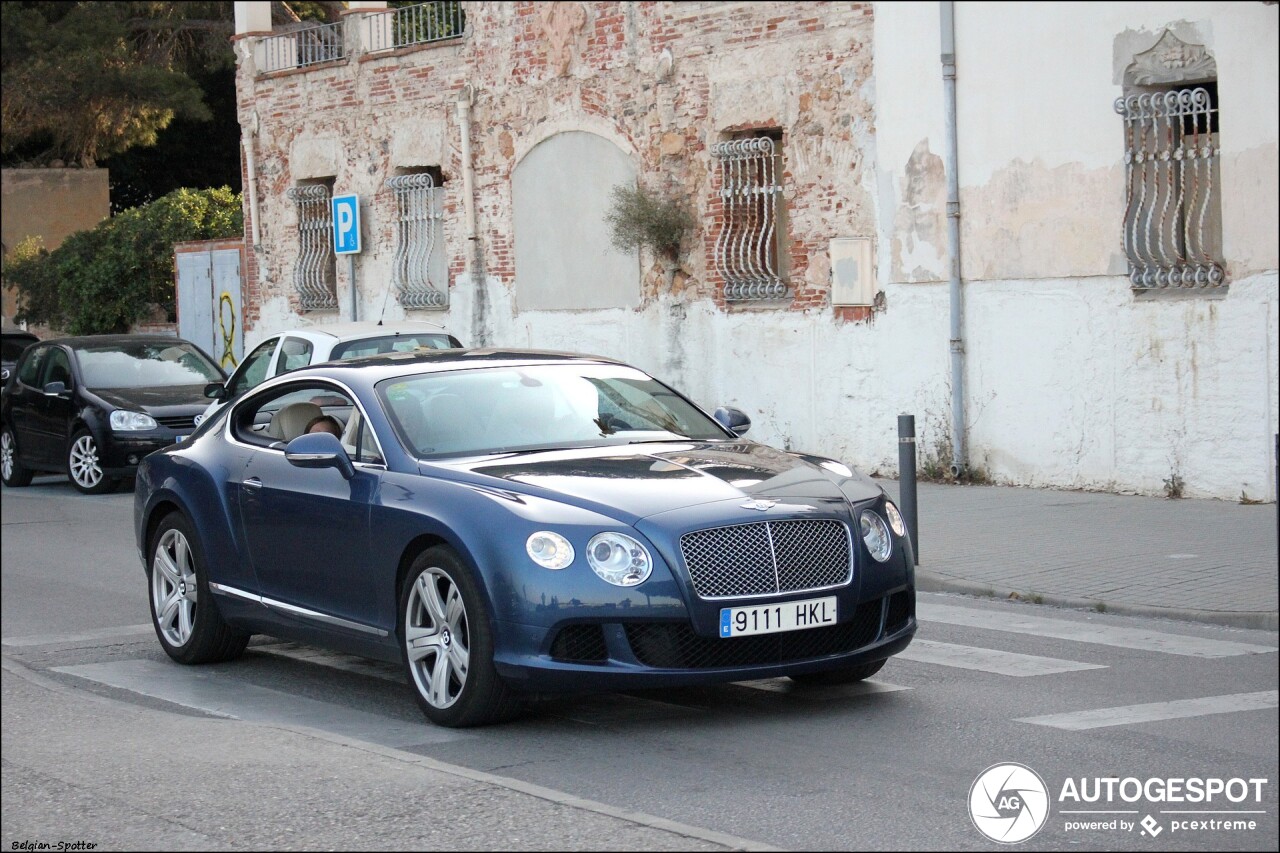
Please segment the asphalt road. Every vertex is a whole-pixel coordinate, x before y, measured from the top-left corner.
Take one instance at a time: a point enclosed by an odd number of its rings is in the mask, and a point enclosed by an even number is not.
[[[3,759],[0,763],[0,844],[87,842],[99,849],[998,849],[978,828],[1014,833],[1043,817],[1041,830],[1015,846],[1027,849],[1273,850],[1277,844],[1277,638],[1275,634],[938,595],[921,595],[919,640],[871,681],[855,687],[799,690],[782,680],[543,701],[515,723],[464,732],[433,727],[421,716],[397,668],[258,637],[240,662],[186,669],[165,658],[149,628],[143,576],[131,535],[132,493],[82,498],[60,478],[42,478],[26,489],[3,490]],[[1013,761],[1035,772],[1047,789],[1038,816],[1035,791],[993,775],[977,791],[1005,810],[971,819],[970,792],[987,767]],[[1224,786],[1208,803],[1184,794],[1216,780]]]

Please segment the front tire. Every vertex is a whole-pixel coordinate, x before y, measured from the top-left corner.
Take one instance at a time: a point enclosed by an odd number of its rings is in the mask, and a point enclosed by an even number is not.
[[[91,495],[105,494],[114,490],[118,484],[118,480],[105,475],[101,465],[99,446],[93,434],[87,429],[81,429],[74,435],[68,448],[67,468],[71,483],[81,493]]]
[[[21,464],[18,458],[16,437],[11,427],[5,426],[0,433],[0,479],[6,487],[24,487],[30,484],[35,473]]]
[[[791,679],[799,684],[807,686],[832,686],[856,683],[864,680],[874,675],[882,669],[887,660],[881,660],[870,663],[843,669],[795,675],[790,675]]]
[[[208,587],[207,569],[190,524],[180,513],[174,512],[162,519],[151,540],[147,570],[153,626],[164,650],[174,660],[184,664],[198,664],[230,660],[241,656],[251,636],[231,628],[224,622]]]
[[[408,677],[421,711],[435,724],[448,727],[478,726],[510,718],[520,711],[520,702],[498,675],[493,663],[494,641],[483,597],[470,571],[451,549],[441,546],[427,550],[415,559],[401,587],[399,637]]]

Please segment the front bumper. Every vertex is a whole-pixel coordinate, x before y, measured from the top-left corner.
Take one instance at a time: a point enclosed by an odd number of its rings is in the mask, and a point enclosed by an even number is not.
[[[101,448],[99,462],[106,476],[121,476],[134,474],[142,459],[151,453],[170,446],[176,443],[178,435],[185,435],[190,433],[171,432],[164,434],[153,431],[140,435],[112,432]]]
[[[846,668],[884,659],[907,648],[916,630],[914,588],[905,587],[859,604],[852,612],[831,626],[727,639],[697,634],[688,620],[583,621],[563,623],[551,628],[498,622],[498,633],[512,650],[495,657],[497,671],[511,687],[533,693],[600,691],[680,686],[777,677]]]

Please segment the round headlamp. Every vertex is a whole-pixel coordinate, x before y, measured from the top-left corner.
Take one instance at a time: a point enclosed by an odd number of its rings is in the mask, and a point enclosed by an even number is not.
[[[593,571],[604,580],[614,585],[626,587],[638,585],[648,579],[652,571],[652,560],[646,548],[637,540],[624,534],[613,532],[596,534],[589,542],[587,548],[587,559]]]
[[[526,542],[526,550],[530,558],[539,565],[547,569],[556,570],[565,568],[573,562],[575,554],[572,546],[566,538],[557,533],[549,531],[539,531],[531,535]]]
[[[906,536],[906,527],[902,516],[895,504],[891,501],[886,500],[885,505],[886,514],[889,525],[895,534],[901,537]]]
[[[886,522],[874,510],[866,509],[860,515],[860,525],[862,537],[868,551],[875,560],[883,563],[889,559],[892,549],[892,542]]]

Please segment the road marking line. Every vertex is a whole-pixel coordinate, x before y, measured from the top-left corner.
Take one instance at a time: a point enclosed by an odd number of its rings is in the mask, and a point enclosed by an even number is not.
[[[451,729],[433,726],[427,720],[408,722],[357,710],[339,704],[313,700],[282,691],[257,686],[207,668],[194,669],[151,660],[124,660],[115,662],[58,667],[53,670],[220,716],[269,725],[301,726],[394,748],[449,742],[476,736]]]
[[[1108,668],[1103,665],[1016,653],[992,649],[915,639],[907,649],[897,654],[895,658],[1017,677],[1025,677],[1102,668]]]
[[[1080,642],[1195,657],[1214,658],[1239,655],[1272,653],[1278,650],[1274,647],[1153,631],[1017,614],[1003,611],[970,608],[921,602],[917,604],[917,617],[921,623],[934,622],[992,630],[1041,636]]]
[[[1276,708],[1280,701],[1280,691],[1273,690],[1250,693],[1244,693],[1098,709],[1017,719],[1016,721],[1072,731],[1199,716]]]
[[[135,625],[110,627],[87,632],[72,634],[47,634],[6,637],[1,641],[4,646],[34,646],[76,643],[113,638],[121,638],[144,634],[154,635],[154,629],[151,623]]]

